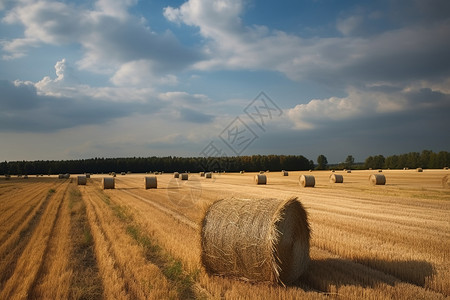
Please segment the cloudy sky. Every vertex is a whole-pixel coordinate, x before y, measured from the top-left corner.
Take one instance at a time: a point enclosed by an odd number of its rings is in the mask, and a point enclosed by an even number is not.
[[[98,157],[230,155],[273,154],[301,154],[314,161],[322,153],[332,162],[342,162],[350,153],[360,162],[370,155],[390,155],[426,149],[450,151],[450,0],[343,1],[339,0],[273,1],[239,0],[96,0],[0,0],[0,160],[72,159]]]

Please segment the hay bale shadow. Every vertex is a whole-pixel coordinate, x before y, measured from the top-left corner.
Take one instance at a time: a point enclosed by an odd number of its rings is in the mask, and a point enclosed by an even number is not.
[[[381,283],[393,286],[401,282],[405,282],[424,287],[427,277],[431,277],[435,274],[435,270],[431,264],[425,261],[388,261],[373,259],[367,259],[359,261],[353,261],[348,259],[332,258],[322,259],[311,260],[310,264],[307,270],[294,285],[307,290],[308,288],[315,291],[328,292],[332,286],[338,287],[351,285],[366,288],[374,288]]]

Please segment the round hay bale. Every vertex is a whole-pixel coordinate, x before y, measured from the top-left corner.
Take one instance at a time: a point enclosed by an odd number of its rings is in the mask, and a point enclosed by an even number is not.
[[[289,176],[289,175],[288,171],[283,170],[282,173],[283,176]]]
[[[264,174],[265,172],[264,171],[260,171],[259,174]]]
[[[417,172],[423,172],[423,169],[421,168],[417,168]]]
[[[116,173],[114,171],[113,173],[112,171],[111,176],[116,177]]]
[[[203,177],[205,176],[205,172],[200,172],[200,176]]]
[[[210,172],[208,172],[204,174],[205,178],[210,178],[208,179],[212,178],[212,173]]]
[[[445,175],[442,179],[442,184],[443,188],[450,188],[450,175],[449,174]]]
[[[301,175],[299,178],[299,184],[303,187],[314,187],[315,185],[315,177],[311,175]]]
[[[442,168],[445,170],[446,170],[450,169],[447,167]]]
[[[258,185],[266,184],[267,183],[267,179],[266,175],[262,174],[256,174],[255,177],[255,183]]]
[[[373,185],[385,185],[386,181],[386,179],[384,175],[382,174],[371,174],[369,177],[369,182]]]
[[[181,180],[188,180],[188,173],[182,173],[181,175],[180,173]]]
[[[378,172],[382,172],[382,169],[378,169]]]
[[[115,178],[111,177],[104,177],[103,180],[103,189],[114,189],[115,187]]]
[[[70,174],[69,173],[65,173],[63,176],[64,179],[69,179],[70,178]]]
[[[240,174],[244,174],[244,171],[240,171]]]
[[[334,173],[335,171],[336,170],[332,170],[330,171]]]
[[[208,273],[236,277],[252,281],[259,281],[278,282],[287,284],[295,281],[304,273],[308,266],[310,259],[309,255],[310,241],[310,229],[306,212],[301,203],[295,198],[285,200],[275,199],[240,199],[232,198],[218,201],[211,205],[207,211],[202,221],[201,240],[201,260],[203,265]]]
[[[10,180],[11,176],[9,174],[5,174],[5,180]]]
[[[350,173],[351,173],[351,170],[348,170],[345,172]]]
[[[312,169],[310,169],[309,172],[312,172]]]
[[[333,183],[343,183],[343,175],[336,174],[332,174],[331,176],[330,174],[330,182]]]
[[[174,178],[179,178],[179,173],[178,172],[174,172],[173,177]]]
[[[150,189],[155,188],[156,190],[157,186],[157,177],[155,176],[148,176],[144,177],[144,185],[145,189]]]
[[[87,177],[83,175],[79,175],[81,176],[77,176],[77,185],[86,185],[87,179]]]
[[[121,172],[121,176],[122,174],[123,176],[127,174],[125,172]]]
[[[85,174],[86,178],[90,178],[91,173],[90,175],[90,173],[87,173]]]
[[[58,179],[64,179],[64,175],[63,174],[59,174],[58,177]]]

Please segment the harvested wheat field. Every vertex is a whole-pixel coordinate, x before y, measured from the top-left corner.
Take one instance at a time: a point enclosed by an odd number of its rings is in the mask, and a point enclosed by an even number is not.
[[[102,180],[105,175],[91,175],[84,185],[77,185],[76,175],[66,179],[34,177],[0,180],[0,299],[262,299],[444,299],[450,297],[450,189],[443,187],[442,180],[450,171],[424,169],[422,173],[415,170],[382,170],[386,180],[386,185],[372,185],[368,178],[377,171],[334,172],[344,176],[343,184],[330,183],[330,171],[289,172],[289,176],[282,176],[277,172],[266,173],[267,185],[255,185],[255,172],[215,174],[209,179],[191,173],[187,181],[170,174],[159,175],[157,189],[146,189],[141,183],[146,174],[129,174],[115,179],[115,189],[103,189]],[[202,265],[201,229],[204,216],[211,204],[224,198],[243,199],[298,199],[307,212],[310,230],[309,253],[309,265],[300,277],[287,285],[278,282],[254,280],[240,276],[221,276],[208,273]],[[299,183],[300,175],[314,175],[315,188],[302,188]]]

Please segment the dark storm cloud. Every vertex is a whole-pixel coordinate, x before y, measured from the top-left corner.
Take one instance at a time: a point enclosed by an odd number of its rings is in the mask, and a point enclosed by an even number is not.
[[[114,119],[131,115],[135,113],[155,113],[163,106],[157,102],[147,103],[122,103],[109,101],[88,99],[87,97],[74,99],[67,97],[58,97],[38,95],[34,86],[23,84],[16,85],[7,81],[0,81],[0,131],[7,132],[7,131],[14,132],[20,131],[25,132],[47,132],[84,125],[97,124],[103,124]]]

